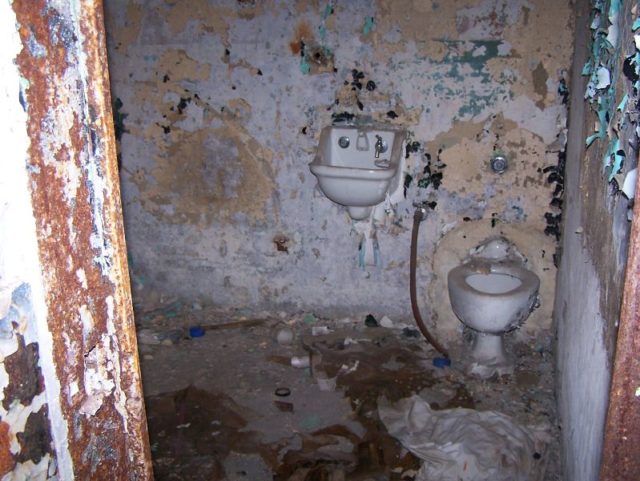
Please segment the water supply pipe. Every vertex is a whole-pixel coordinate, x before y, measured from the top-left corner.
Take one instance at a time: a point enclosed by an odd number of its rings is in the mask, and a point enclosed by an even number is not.
[[[420,223],[425,219],[427,214],[426,207],[422,205],[417,205],[414,213],[410,254],[410,295],[413,314],[417,325],[420,331],[429,344],[430,344],[448,360],[449,355],[445,348],[434,338],[427,328],[421,316],[417,300],[416,276],[417,256],[417,249],[419,229]]]

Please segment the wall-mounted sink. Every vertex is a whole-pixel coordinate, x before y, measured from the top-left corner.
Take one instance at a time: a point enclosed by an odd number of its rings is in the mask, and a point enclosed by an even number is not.
[[[310,170],[317,177],[320,190],[332,201],[347,207],[350,216],[355,220],[366,219],[370,214],[373,207],[383,202],[388,194],[391,194],[401,187],[403,152],[403,145],[407,132],[390,128],[329,126],[322,129],[317,153],[310,165]]]

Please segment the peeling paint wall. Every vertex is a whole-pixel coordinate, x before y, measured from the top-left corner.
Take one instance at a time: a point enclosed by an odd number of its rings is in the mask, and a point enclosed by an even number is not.
[[[599,473],[611,375],[611,365],[615,346],[626,264],[631,210],[630,193],[625,183],[626,176],[637,165],[640,56],[640,38],[633,40],[640,26],[636,2],[580,1],[577,9],[576,52],[571,88],[574,93],[570,108],[566,171],[565,219],[563,225],[562,258],[559,272],[554,317],[557,328],[557,390],[562,433],[565,480],[570,481],[594,481],[598,479],[637,479],[626,475],[627,460],[634,464],[636,460],[610,459],[608,476],[600,478]],[[637,209],[633,209],[634,222],[638,221]],[[614,432],[612,436],[622,438],[623,432]]]
[[[56,479],[148,479],[152,477],[131,304],[119,197],[115,144],[112,125],[101,2],[94,1],[0,1],[0,99],[3,107],[0,134],[4,152],[0,185],[0,383],[0,478],[5,481]]]
[[[423,310],[443,333],[454,334],[459,327],[446,298],[446,273],[483,237],[504,233],[513,239],[542,279],[542,304],[526,324],[531,330],[550,326],[555,276],[554,256],[559,232],[561,183],[556,172],[565,147],[566,73],[572,54],[573,18],[570,1],[428,1],[394,0],[335,2],[299,1],[193,1],[187,2],[111,0],[106,4],[112,86],[121,148],[121,179],[133,282],[139,303],[150,305],[172,298],[230,308],[275,309],[306,309],[329,315],[367,311],[409,317],[408,264],[413,202],[429,202],[433,210],[422,226],[418,270]],[[358,268],[359,236],[345,210],[322,196],[308,167],[317,147],[320,130],[334,120],[381,121],[406,128],[412,135],[407,149],[406,196],[393,215],[377,226],[380,266]],[[511,168],[501,176],[489,170],[489,159],[496,150],[507,155]]]

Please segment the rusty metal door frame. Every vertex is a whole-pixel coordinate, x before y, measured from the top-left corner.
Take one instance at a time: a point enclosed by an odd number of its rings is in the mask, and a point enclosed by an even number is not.
[[[616,345],[606,424],[600,476],[601,481],[636,481],[640,479],[640,208],[636,205],[632,223],[620,317]],[[636,185],[636,193],[640,193],[640,176]]]
[[[52,341],[50,358],[40,360],[53,365],[47,396],[57,408],[49,411],[60,479],[96,479],[145,480],[153,477],[138,359],[122,218],[115,141],[112,119],[102,1],[98,0],[14,0],[11,6],[15,13],[22,49],[16,60],[23,82],[19,97],[27,116],[27,130],[30,140],[27,163],[47,315],[45,328]]]

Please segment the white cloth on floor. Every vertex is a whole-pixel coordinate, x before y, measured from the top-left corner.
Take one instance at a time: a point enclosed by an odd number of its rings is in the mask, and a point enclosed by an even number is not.
[[[379,416],[390,434],[400,441],[403,446],[424,461],[415,481],[542,481],[546,465],[545,447],[549,440],[548,427],[522,427],[506,415],[493,411],[481,411],[459,408],[435,411],[420,397],[415,395],[392,405],[382,398],[379,403]]]

